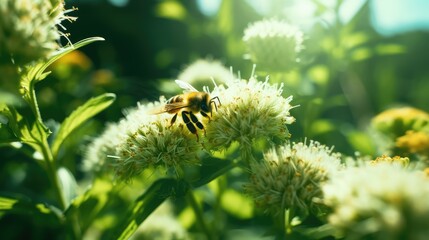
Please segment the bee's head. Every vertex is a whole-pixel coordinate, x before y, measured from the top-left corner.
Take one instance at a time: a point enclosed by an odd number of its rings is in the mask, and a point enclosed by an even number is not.
[[[204,94],[202,103],[201,104],[201,109],[202,111],[207,113],[212,111],[211,106],[211,99],[210,99],[208,94]]]

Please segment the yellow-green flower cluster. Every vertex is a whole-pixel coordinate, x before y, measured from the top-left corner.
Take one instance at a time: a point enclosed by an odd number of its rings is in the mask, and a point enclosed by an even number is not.
[[[402,107],[400,108],[395,108],[384,111],[373,118],[372,125],[377,132],[384,138],[378,142],[380,146],[386,148],[385,152],[389,154],[397,154],[410,156],[413,154],[417,154],[419,161],[425,161],[429,160],[429,113],[412,107]]]
[[[238,142],[243,160],[248,160],[252,158],[252,145],[254,141],[259,139],[278,140],[285,141],[289,136],[289,132],[286,124],[291,124],[295,120],[290,114],[292,96],[286,98],[282,97],[282,85],[270,84],[266,81],[258,81],[253,77],[248,80],[235,80],[227,83],[227,89],[220,87],[214,91],[215,95],[219,97],[222,105],[214,114],[207,126],[207,132],[205,140],[205,145],[211,150],[226,150],[233,142]]]
[[[408,166],[410,161],[408,157],[401,157],[399,156],[389,157],[385,155],[378,157],[374,160],[371,160],[370,163],[371,165],[388,164],[396,165],[404,167]]]
[[[415,108],[409,107],[400,107],[398,108],[393,108],[382,112],[373,118],[372,123],[375,129],[387,135],[389,135],[395,138],[403,135],[409,130],[413,130],[418,131],[425,127],[429,125],[429,114],[421,110]]]
[[[340,157],[339,153],[333,153],[332,149],[320,144],[321,143],[311,141],[309,145],[303,143],[289,144],[273,149],[264,154],[264,159],[260,162],[256,162],[251,165],[251,173],[250,182],[245,185],[245,189],[248,194],[254,198],[256,205],[268,213],[276,215],[288,209],[301,216],[305,216],[311,211],[317,211],[317,204],[312,200],[322,197],[321,184],[327,181],[332,173],[337,171],[341,168]]]
[[[405,149],[410,153],[415,153],[424,155],[428,157],[429,157],[429,128],[427,128],[423,131],[416,131],[410,130],[406,132],[403,136],[397,138],[395,143],[396,147],[403,149]]]
[[[297,27],[293,26],[282,20],[270,19],[256,22],[247,27],[244,32],[243,40],[247,46],[248,51],[253,62],[257,64],[260,69],[268,71],[281,72],[287,71],[294,67],[299,60],[299,53],[304,49],[303,42],[303,34]]]
[[[328,217],[328,221],[338,233],[353,239],[390,239],[394,240],[405,239],[426,239],[429,234],[429,179],[420,171],[411,172],[398,165],[386,163],[373,165],[369,164],[357,167],[351,167],[341,171],[330,179],[328,183],[323,186],[324,201],[333,211]]]
[[[161,97],[161,101],[144,105],[140,105],[136,108],[129,111],[124,119],[115,125],[110,126],[102,136],[94,141],[88,148],[88,153],[84,161],[84,166],[95,166],[95,170],[105,164],[111,165],[120,179],[127,180],[137,175],[146,169],[151,168],[164,167],[167,171],[172,172],[176,175],[180,175],[183,166],[189,164],[199,164],[198,152],[203,148],[194,135],[189,132],[181,123],[170,125],[171,114],[152,114],[153,110],[161,107],[166,100]]]
[[[1,0],[0,5],[0,65],[14,63],[21,66],[36,60],[47,57],[59,47],[58,40],[63,33],[57,29],[57,25],[60,25],[61,21],[65,19],[75,19],[70,17],[65,16],[64,5],[63,0]]]

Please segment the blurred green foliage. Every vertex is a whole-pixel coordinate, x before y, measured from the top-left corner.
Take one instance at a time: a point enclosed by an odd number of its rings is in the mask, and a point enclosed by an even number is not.
[[[245,59],[246,49],[242,42],[243,30],[252,22],[265,18],[275,17],[287,20],[294,24],[300,25],[280,11],[287,7],[287,1],[271,1],[268,13],[262,15],[245,0],[221,0],[219,8],[213,15],[202,13],[196,1],[182,1],[168,0],[150,1],[130,0],[123,6],[117,6],[106,0],[66,1],[80,10],[72,13],[79,19],[71,24],[65,23],[72,43],[91,36],[102,36],[106,41],[88,46],[68,54],[49,67],[50,75],[36,87],[40,111],[50,128],[54,128],[76,109],[92,97],[108,92],[114,92],[118,98],[112,106],[78,128],[73,135],[61,142],[65,148],[74,150],[66,154],[57,149],[56,153],[82,186],[87,182],[79,168],[82,158],[83,146],[102,131],[106,122],[116,121],[123,116],[122,110],[136,105],[137,101],[153,101],[166,92],[158,87],[163,80],[173,81],[185,66],[197,59],[207,57],[221,60],[227,67],[232,66],[235,73],[240,71],[242,78],[249,78],[252,67],[250,60]],[[330,12],[337,13],[342,1],[338,1],[334,9],[327,8],[321,1],[313,0],[317,8],[311,28],[305,29],[305,48],[301,64],[291,71],[283,73],[270,73],[256,67],[257,74],[262,78],[269,74],[272,82],[285,82],[284,96],[294,95],[293,105],[299,105],[290,113],[298,120],[288,128],[292,134],[292,141],[299,141],[308,138],[335,146],[335,150],[351,156],[356,151],[373,156],[380,155],[369,129],[370,119],[380,112],[394,105],[410,105],[428,112],[429,71],[427,67],[429,52],[427,41],[429,33],[421,31],[408,32],[390,37],[380,36],[370,24],[370,6],[367,1],[347,23],[340,22],[337,14],[330,23],[322,20],[323,14]],[[65,236],[57,219],[56,210],[42,204],[48,196],[52,196],[50,183],[41,166],[30,159],[31,152],[29,146],[23,146],[24,151],[18,151],[5,144],[0,146],[0,192],[15,192],[20,202],[12,207],[20,213],[20,206],[34,205],[31,216],[21,214],[1,216],[0,225],[5,239],[32,239],[61,238]],[[132,201],[126,197],[112,193],[112,186],[100,179],[92,184],[98,187],[88,191],[72,204],[68,214],[87,214],[80,226],[81,232],[88,229],[93,218],[109,227],[109,216],[117,216],[123,207],[130,205]],[[222,215],[216,219],[229,220],[214,226],[219,230],[246,227],[260,233],[262,227],[267,225],[265,216],[261,216],[256,220],[250,221],[252,204],[237,192],[240,186],[234,186],[225,191],[220,202],[223,206],[217,206],[206,200],[199,200],[203,208],[215,207],[214,215]],[[233,174],[216,179],[218,187],[237,176]],[[2,209],[10,208],[10,199],[1,197],[0,204]],[[0,139],[6,139],[13,136],[0,126]],[[185,207],[180,219],[190,219],[191,231],[196,229],[191,217],[187,217]],[[217,187],[212,184],[202,189],[203,195]],[[128,195],[140,196],[144,190],[139,190]],[[308,224],[312,225],[319,220],[311,219]],[[74,208],[82,201],[82,209]],[[177,207],[184,206],[178,198]],[[38,221],[39,215],[43,215],[44,221]],[[0,101],[7,97],[1,92]],[[229,205],[224,202],[233,202],[239,205]],[[224,208],[224,212],[219,212],[218,208]],[[224,238],[232,234],[225,233]]]

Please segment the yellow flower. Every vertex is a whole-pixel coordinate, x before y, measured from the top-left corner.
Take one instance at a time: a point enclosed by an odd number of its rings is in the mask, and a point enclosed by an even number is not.
[[[377,115],[372,121],[372,125],[379,131],[389,135],[393,135],[395,138],[404,135],[407,130],[419,130],[428,125],[429,125],[429,114],[421,110],[415,108],[409,107],[402,107],[400,108],[395,108],[387,110]]]
[[[429,133],[423,131],[417,132],[418,131],[408,130],[405,135],[400,137],[396,139],[396,146],[400,148],[404,148],[408,150],[408,152],[413,153],[429,153]]]
[[[378,157],[374,160],[370,161],[370,165],[388,164],[397,165],[405,167],[409,164],[410,159],[406,157],[394,156],[393,158],[385,155]]]

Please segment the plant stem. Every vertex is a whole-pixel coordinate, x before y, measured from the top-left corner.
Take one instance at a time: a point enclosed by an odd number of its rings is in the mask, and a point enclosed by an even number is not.
[[[186,197],[189,203],[194,211],[195,214],[197,219],[197,222],[199,226],[206,236],[208,240],[213,240],[214,238],[208,228],[203,216],[203,213],[194,196],[193,191],[190,190],[186,195]]]
[[[46,128],[43,123],[43,122],[38,106],[35,90],[34,83],[31,83],[27,98],[36,120],[36,126],[41,136],[46,136],[46,137],[42,137],[41,141],[38,143],[42,152],[40,153],[42,154],[46,164],[46,168],[49,177],[53,185],[56,197],[61,209],[61,210],[65,210],[66,206],[66,202],[59,179],[57,173],[57,168],[54,161],[52,152],[49,145],[46,132]]]
[[[56,167],[48,144],[45,138],[44,140],[40,146],[43,152],[42,151],[43,156],[46,161],[47,171],[50,179],[51,179],[54,189],[57,200],[60,206],[61,210],[65,210],[66,206],[66,202],[65,197],[62,190],[63,189],[61,185],[60,180],[58,177],[57,171],[57,167]]]
[[[284,218],[285,228],[286,234],[291,234],[292,232],[291,217],[291,209],[287,209],[284,213],[285,213]]]

